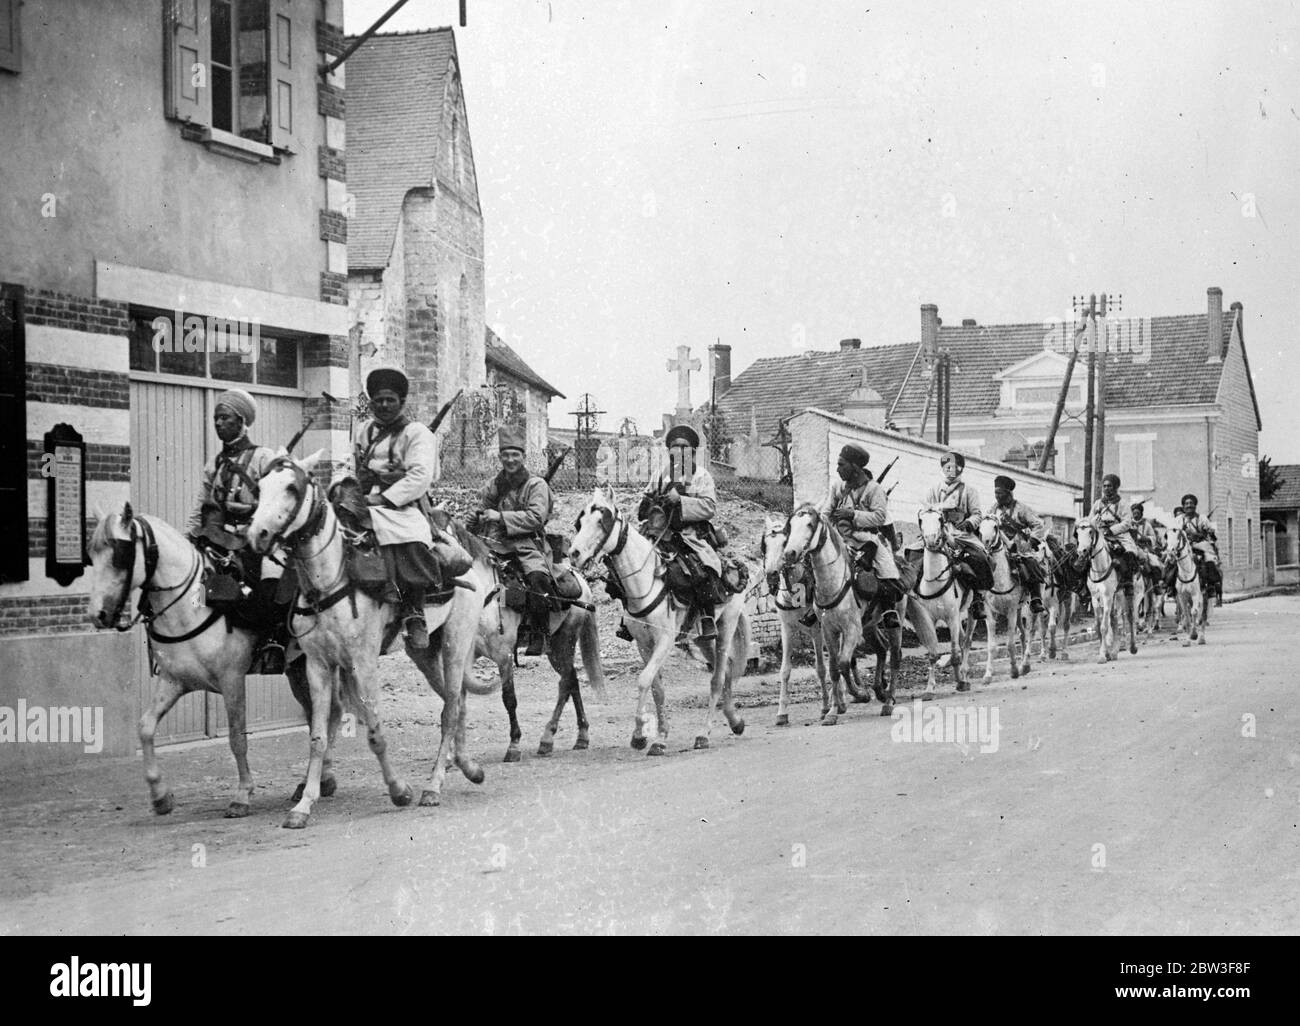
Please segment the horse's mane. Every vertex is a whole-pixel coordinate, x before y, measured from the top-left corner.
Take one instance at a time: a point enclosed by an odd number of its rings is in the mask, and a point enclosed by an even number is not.
[[[490,551],[481,538],[469,531],[460,519],[453,517],[450,521],[451,530],[457,542],[468,551],[474,561],[490,561]]]

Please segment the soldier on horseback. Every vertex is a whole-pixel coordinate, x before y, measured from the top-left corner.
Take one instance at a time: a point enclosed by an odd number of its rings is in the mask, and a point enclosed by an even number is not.
[[[1181,498],[1182,528],[1192,546],[1199,570],[1208,590],[1215,591],[1221,587],[1222,576],[1219,568],[1220,558],[1217,546],[1217,535],[1214,523],[1197,512],[1198,500],[1194,494],[1188,493]],[[1172,581],[1176,571],[1176,565],[1171,569],[1165,569],[1166,584],[1172,589]],[[1218,604],[1223,602],[1219,593]]]
[[[713,543],[715,534],[711,521],[717,509],[716,489],[712,475],[704,466],[695,464],[695,453],[700,441],[698,434],[688,425],[675,425],[664,436],[670,459],[667,476],[662,471],[654,477],[639,503],[638,518],[645,521],[657,507],[667,516],[665,530],[659,535],[676,549],[676,557],[669,563],[668,582],[675,591],[690,590],[700,611],[698,638],[715,638],[714,608],[727,599],[728,591],[722,582],[722,560]],[[683,575],[681,568],[683,563],[687,569]]]
[[[983,616],[981,591],[992,588],[992,572],[987,553],[976,533],[982,516],[977,491],[961,479],[965,464],[964,455],[951,450],[939,459],[944,473],[944,482],[931,488],[926,498],[926,504],[941,510],[944,520],[956,530],[955,542],[958,550],[955,560],[956,571],[966,582],[973,595],[969,613],[975,620]]]
[[[864,570],[868,563],[878,582],[878,590],[864,614],[869,621],[877,610],[881,611],[881,627],[890,631],[900,626],[894,606],[905,595],[894,555],[891,534],[885,530],[890,524],[887,499],[883,488],[873,480],[867,468],[869,453],[861,446],[849,442],[842,448],[837,463],[838,481],[833,483],[818,512],[830,519],[856,558],[857,565]],[[816,613],[811,608],[805,618]]]
[[[499,454],[502,470],[487,487],[481,497],[481,509],[471,519],[471,528],[485,534],[488,546],[496,556],[515,562],[523,576],[526,594],[525,618],[520,630],[527,638],[526,656],[543,655],[549,630],[551,597],[554,593],[550,555],[545,536],[545,526],[552,513],[553,496],[546,479],[530,472],[524,463],[526,452],[525,432],[522,427],[507,425],[499,429]]]
[[[1121,558],[1126,571],[1120,576],[1126,590],[1131,592],[1133,574],[1149,563],[1148,557],[1139,546],[1134,536],[1132,517],[1124,512],[1119,494],[1120,478],[1112,473],[1104,476],[1102,494],[1094,503],[1091,513],[1093,522],[1105,531],[1112,548],[1117,545],[1122,551]]]
[[[434,437],[427,426],[406,416],[403,409],[410,387],[405,373],[395,368],[377,368],[367,376],[366,387],[372,417],[354,428],[352,464],[366,505],[357,519],[371,528],[387,568],[389,580],[400,598],[399,617],[405,624],[408,643],[417,650],[430,647],[424,604],[429,591],[443,591],[443,571],[432,549],[433,539],[428,517],[427,493],[432,482],[436,451]]]
[[[262,633],[261,673],[283,673],[287,638],[287,609],[291,596],[278,594],[280,573],[270,574],[261,556],[246,547],[246,531],[258,501],[258,481],[275,456],[271,449],[253,443],[247,429],[256,421],[257,407],[253,397],[242,389],[230,389],[217,397],[212,421],[223,448],[205,465],[196,505],[189,521],[189,537],[196,545],[208,548],[219,561],[227,561],[237,569],[239,583],[222,574],[223,583],[210,578],[208,598],[241,612],[253,628]],[[250,592],[246,602],[242,600],[240,584]]]
[[[1015,480],[1005,475],[998,475],[994,481],[995,506],[992,516],[1010,540],[1010,547],[1021,579],[1031,596],[1031,613],[1043,614],[1042,588],[1046,573],[1035,553],[1046,538],[1046,527],[1032,508],[1014,498]]]

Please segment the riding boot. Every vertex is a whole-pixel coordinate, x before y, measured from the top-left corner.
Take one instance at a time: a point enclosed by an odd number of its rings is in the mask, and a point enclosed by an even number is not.
[[[426,590],[421,587],[407,586],[399,614],[404,621],[409,647],[416,649],[427,649],[430,643],[424,608]]]
[[[1044,613],[1045,609],[1042,598],[1042,585],[1039,581],[1029,585],[1031,597],[1031,602],[1030,609],[1032,614],[1037,615]]]

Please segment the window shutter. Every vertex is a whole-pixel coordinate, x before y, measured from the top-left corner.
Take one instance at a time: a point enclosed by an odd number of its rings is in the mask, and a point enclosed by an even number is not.
[[[0,0],[0,68],[16,73],[21,71],[21,38],[19,20],[20,0]]]
[[[168,61],[166,101],[166,116],[207,126],[211,125],[210,7],[207,0],[167,0]]]
[[[0,582],[8,583],[29,580],[28,541],[26,427],[24,289],[20,286],[0,285],[0,522],[6,526],[0,542]]]
[[[300,108],[309,101],[311,81],[304,86],[301,82],[304,70],[314,75],[312,61],[301,56],[301,40],[295,39],[291,0],[270,0],[269,18],[270,46],[268,83],[270,118],[270,143],[274,148],[296,152],[301,151],[301,132],[306,113]]]

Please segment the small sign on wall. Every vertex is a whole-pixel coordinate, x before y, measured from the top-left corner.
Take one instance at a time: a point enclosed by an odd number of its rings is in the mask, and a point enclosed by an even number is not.
[[[85,562],[85,443],[82,436],[70,425],[60,423],[44,435],[44,453],[42,461],[42,473],[48,480],[46,575],[65,587],[83,574]]]

